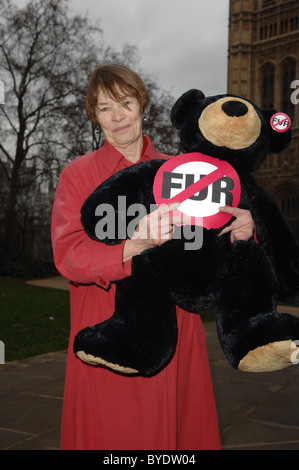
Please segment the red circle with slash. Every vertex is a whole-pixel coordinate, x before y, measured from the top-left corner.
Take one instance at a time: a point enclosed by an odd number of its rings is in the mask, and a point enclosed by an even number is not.
[[[190,224],[203,226],[208,229],[214,228],[218,228],[226,224],[233,217],[229,214],[218,211],[220,206],[228,206],[237,207],[240,200],[241,188],[240,181],[237,173],[233,167],[227,162],[196,152],[176,156],[169,159],[160,167],[155,177],[153,188],[154,197],[158,206],[175,202],[180,202],[180,207],[174,212],[174,216],[182,213],[190,217]]]
[[[286,114],[282,112],[276,112],[271,118],[270,122],[272,129],[276,131],[277,132],[286,132],[291,126],[291,121],[290,117]]]

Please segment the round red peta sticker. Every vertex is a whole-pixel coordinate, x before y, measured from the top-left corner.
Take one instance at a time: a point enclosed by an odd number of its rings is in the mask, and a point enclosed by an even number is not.
[[[173,157],[166,161],[160,168],[157,173],[154,181],[153,190],[155,200],[158,206],[175,202],[180,202],[180,207],[174,212],[176,215],[182,213],[190,217],[190,224],[203,226],[208,229],[221,227],[233,217],[229,214],[219,212],[219,207],[224,206],[228,206],[237,207],[240,199],[241,190],[240,181],[237,173],[233,167],[227,162],[199,153],[189,153]]]
[[[291,121],[290,117],[286,114],[282,112],[276,112],[271,118],[270,122],[272,129],[276,131],[277,132],[286,132],[291,126]]]

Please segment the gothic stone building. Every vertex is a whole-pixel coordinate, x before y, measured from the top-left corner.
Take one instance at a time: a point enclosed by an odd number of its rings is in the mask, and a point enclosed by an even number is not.
[[[292,118],[293,136],[292,144],[286,151],[279,155],[268,155],[267,159],[262,168],[255,175],[258,181],[267,188],[277,203],[299,241],[299,0],[230,0],[229,25],[228,88],[228,92],[246,97],[254,102],[259,106],[273,107],[278,111],[286,112]]]

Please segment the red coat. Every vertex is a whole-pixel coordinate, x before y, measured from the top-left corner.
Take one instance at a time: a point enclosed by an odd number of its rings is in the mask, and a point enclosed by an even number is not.
[[[102,148],[72,161],[62,172],[55,196],[52,220],[52,240],[55,263],[62,275],[71,280],[70,292],[71,312],[71,330],[66,375],[61,438],[61,449],[80,450],[174,450],[219,449],[220,445],[216,412],[203,327],[199,315],[192,314],[177,308],[178,328],[178,341],[175,354],[169,365],[156,375],[150,378],[122,376],[105,368],[87,365],[77,358],[72,351],[74,337],[80,329],[103,321],[114,313],[115,281],[125,277],[131,273],[131,261],[122,263],[123,244],[108,246],[90,239],[83,230],[80,221],[80,210],[83,202],[96,187],[115,172],[132,164],[107,142]],[[168,157],[157,152],[146,136],[141,161]]]

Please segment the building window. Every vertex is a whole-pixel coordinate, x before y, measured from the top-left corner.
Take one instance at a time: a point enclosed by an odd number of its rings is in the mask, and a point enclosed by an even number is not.
[[[263,67],[262,72],[262,106],[265,107],[273,107],[274,99],[274,73],[275,69],[273,65],[273,64],[268,63]]]
[[[283,32],[287,33],[288,31],[288,19],[286,19],[285,22],[285,31]]]
[[[269,5],[275,4],[276,2],[276,0],[263,0],[263,7],[265,7]]]
[[[289,58],[284,61],[282,65],[282,111],[289,115],[292,120],[294,117],[294,106],[291,100],[291,83],[296,79],[295,75],[296,65],[295,60]]]
[[[298,17],[297,15],[296,17],[292,17],[290,20],[290,29],[291,33],[293,31],[297,31],[298,29],[299,24]]]
[[[270,38],[277,36],[277,23],[271,23],[271,24],[263,26],[260,27],[260,40],[262,40]]]
[[[271,23],[270,28],[270,37],[277,36],[277,23],[275,23],[272,25]]]
[[[284,216],[287,217],[295,217],[299,215],[299,198],[295,196],[283,196],[281,200],[281,210]]]

